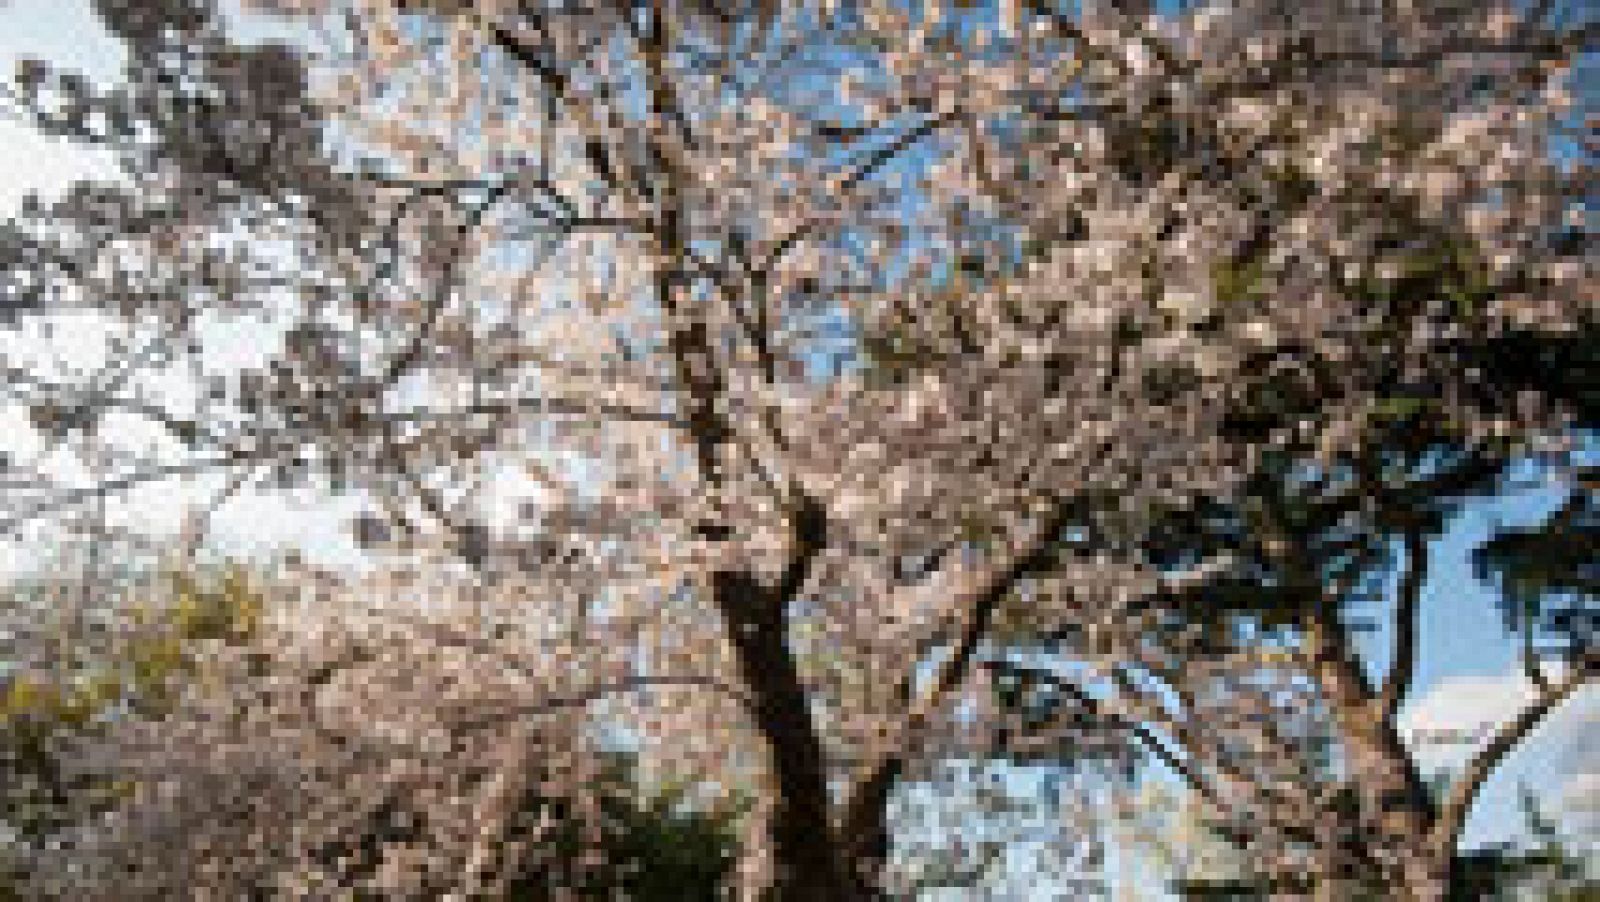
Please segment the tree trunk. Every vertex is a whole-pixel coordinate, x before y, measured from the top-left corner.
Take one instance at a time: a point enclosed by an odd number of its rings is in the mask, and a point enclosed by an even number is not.
[[[787,643],[786,607],[780,596],[748,574],[723,572],[716,575],[716,599],[749,696],[750,713],[766,744],[777,793],[769,838],[776,874],[764,897],[771,902],[819,902],[826,899],[847,902],[867,898],[850,876],[831,824],[829,792],[822,745],[811,718],[808,699]]]
[[[1400,900],[1404,902],[1444,902],[1450,895],[1450,876],[1449,859],[1419,848],[1408,852],[1408,857],[1393,869],[1381,869],[1376,872],[1368,865],[1348,860],[1336,852],[1326,855],[1313,876],[1311,898],[1316,902],[1356,902],[1360,900]],[[1368,862],[1377,856],[1370,851],[1361,858]]]
[[[847,859],[849,874],[861,896],[870,899],[882,898],[881,886],[891,845],[887,814],[889,797],[899,776],[899,766],[893,766],[865,797],[856,801],[857,811],[843,813],[839,841]]]
[[[1359,880],[1370,885],[1365,895],[1396,896],[1417,902],[1441,902],[1448,895],[1450,850],[1436,850],[1432,835],[1437,814],[1429,791],[1408,750],[1391,724],[1384,719],[1359,665],[1347,647],[1338,625],[1318,616],[1310,631],[1316,676],[1334,716],[1354,797],[1353,820],[1345,825],[1352,844],[1363,852]],[[1319,885],[1318,898],[1364,898],[1359,889],[1354,897],[1343,887],[1329,891],[1346,894],[1327,896]],[[1342,859],[1336,884],[1349,877],[1354,863]]]

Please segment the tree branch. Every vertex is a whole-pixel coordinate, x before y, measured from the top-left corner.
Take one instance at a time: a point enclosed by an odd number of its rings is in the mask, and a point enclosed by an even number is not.
[[[1504,724],[1468,764],[1449,790],[1441,806],[1430,837],[1435,848],[1441,852],[1453,852],[1482,788],[1508,754],[1515,750],[1543,721],[1548,714],[1567,700],[1580,688],[1600,674],[1600,654],[1591,654],[1573,665],[1573,672],[1541,693],[1512,720]]]
[[[584,135],[583,152],[590,169],[613,191],[621,191],[626,183],[619,172],[617,156],[608,148],[590,111],[573,98],[569,76],[548,60],[545,56],[502,25],[494,23],[482,23],[493,45],[533,73],[553,98],[562,105],[579,125]],[[542,30],[544,26],[542,15],[533,14],[536,28]]]
[[[455,236],[458,243],[450,249],[438,277],[438,284],[430,297],[423,321],[402,350],[391,359],[369,389],[374,395],[381,394],[391,388],[400,377],[418,361],[445,308],[456,291],[456,283],[473,233],[479,226],[485,216],[507,193],[507,185],[503,183],[490,189],[482,202],[473,206]]]
[[[518,707],[518,713],[527,716],[542,714],[574,707],[584,707],[609,696],[638,692],[654,688],[671,687],[689,687],[709,689],[747,706],[751,703],[749,693],[709,675],[690,674],[686,675],[642,675],[594,684],[579,692],[547,698]],[[503,715],[497,714],[480,721],[470,721],[463,725],[468,729],[494,727],[504,722]]]
[[[848,194],[858,184],[871,176],[902,153],[946,125],[956,121],[963,115],[958,109],[931,117],[911,128],[871,154],[840,180],[837,191],[841,195]],[[796,246],[808,237],[818,226],[818,221],[810,217],[774,242],[754,272],[763,279]]]
[[[388,425],[488,416],[500,417],[515,413],[536,413],[558,415],[597,415],[611,419],[687,429],[687,422],[675,414],[648,410],[624,404],[542,396],[489,400],[452,409],[415,408],[388,414],[370,415],[369,422]]]
[[[850,784],[841,821],[841,838],[847,845],[870,841],[875,832],[871,825],[880,817],[884,803],[909,754],[919,744],[929,723],[948,695],[965,681],[979,646],[988,633],[999,606],[1019,579],[1049,559],[1055,539],[1065,525],[1066,515],[1062,509],[1011,543],[1009,553],[1000,555],[963,591],[956,591],[951,607],[966,614],[958,629],[955,647],[939,668],[930,686],[913,704],[904,720],[893,730],[882,747]]]
[[[9,516],[0,520],[0,536],[10,535],[27,523],[40,517],[83,503],[129,490],[146,484],[180,476],[193,475],[216,469],[262,462],[281,449],[272,446],[252,450],[236,449],[217,456],[148,468],[101,481],[93,485],[65,491],[53,497],[22,506]]]
[[[1217,790],[1194,765],[1193,761],[1179,756],[1146,725],[1126,711],[1094,697],[1075,682],[1048,670],[1021,667],[1000,662],[992,662],[989,666],[1006,671],[1022,673],[1050,684],[1096,716],[1116,723],[1133,735],[1139,745],[1180,778],[1222,815],[1234,815],[1233,808],[1224,801]],[[1241,831],[1238,838],[1243,842],[1249,837]]]
[[[1394,624],[1395,634],[1393,658],[1388,675],[1375,702],[1380,720],[1384,725],[1392,725],[1411,688],[1415,676],[1417,652],[1417,635],[1421,593],[1427,570],[1427,550],[1425,537],[1417,527],[1409,527],[1404,534],[1405,569],[1400,583]]]

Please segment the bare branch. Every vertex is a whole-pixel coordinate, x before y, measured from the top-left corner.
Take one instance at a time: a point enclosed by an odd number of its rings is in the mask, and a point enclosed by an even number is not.
[[[259,449],[237,449],[217,456],[148,468],[105,479],[93,485],[65,491],[52,497],[21,506],[16,512],[0,521],[0,536],[15,534],[18,529],[37,518],[62,511],[87,502],[117,494],[145,485],[177,477],[194,475],[215,470],[267,461],[281,449],[267,446]]]
[[[842,195],[846,195],[862,182],[871,177],[880,169],[941,128],[960,120],[964,114],[958,109],[930,117],[891,140],[854,167],[839,180],[837,190]],[[816,218],[809,218],[773,242],[754,272],[764,275],[769,273],[800,243],[808,238],[821,225]]]
[[[1145,750],[1181,779],[1220,814],[1229,816],[1237,813],[1233,805],[1226,802],[1212,783],[1204,777],[1192,761],[1172,749],[1140,719],[1111,702],[1101,700],[1091,695],[1077,683],[1055,672],[1036,668],[1023,668],[992,661],[987,666],[1010,672],[1021,672],[1048,683],[1073,699],[1078,705],[1099,716],[1118,723],[1132,735]],[[1240,841],[1248,839],[1248,835],[1240,833]]]
[[[1481,790],[1505,758],[1518,747],[1544,720],[1547,716],[1600,673],[1600,655],[1591,655],[1572,665],[1572,673],[1543,691],[1513,719],[1505,723],[1475,755],[1452,784],[1441,806],[1430,837],[1433,847],[1442,853],[1453,852]]]

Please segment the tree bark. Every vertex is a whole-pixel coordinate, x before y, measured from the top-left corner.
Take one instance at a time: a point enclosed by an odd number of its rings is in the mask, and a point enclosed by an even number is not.
[[[1350,838],[1362,851],[1360,864],[1341,856],[1336,874],[1319,874],[1318,899],[1351,898],[1343,887],[1329,890],[1336,895],[1325,895],[1323,883],[1338,885],[1350,878],[1353,867],[1366,870],[1362,876],[1385,892],[1392,892],[1414,902],[1442,902],[1448,892],[1450,849],[1438,850],[1433,840],[1436,811],[1429,790],[1409,752],[1382,709],[1382,700],[1373,692],[1347,645],[1342,629],[1327,614],[1315,613],[1308,629],[1316,677],[1334,717],[1355,797],[1355,812],[1341,833],[1354,831]]]
[[[866,898],[850,876],[832,827],[824,751],[810,714],[808,699],[787,642],[786,602],[779,594],[747,573],[723,572],[716,575],[716,599],[750,699],[750,713],[767,746],[777,792],[769,837],[777,874],[764,897],[772,902],[810,902],[836,899],[845,902]]]

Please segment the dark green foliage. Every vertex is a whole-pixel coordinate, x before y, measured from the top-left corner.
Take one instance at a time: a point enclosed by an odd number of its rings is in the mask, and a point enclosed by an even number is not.
[[[1497,902],[1531,898],[1555,902],[1591,902],[1600,897],[1600,879],[1594,879],[1582,853],[1571,846],[1552,816],[1541,810],[1536,797],[1526,786],[1521,790],[1521,805],[1532,842],[1526,847],[1494,846],[1461,854],[1456,860],[1451,902]]]
[[[1474,563],[1481,578],[1492,579],[1501,590],[1501,602],[1508,628],[1523,634],[1530,650],[1572,660],[1592,650],[1600,620],[1600,506],[1600,492],[1595,491],[1600,471],[1592,471],[1556,512],[1534,527],[1504,530],[1474,553]]]
[[[529,794],[522,811],[529,825],[549,816],[556,824],[554,834],[539,841],[543,851],[530,857],[534,864],[511,883],[507,899],[531,901],[555,898],[624,899],[639,902],[698,902],[720,898],[722,884],[737,854],[736,821],[742,812],[738,806],[709,809],[688,805],[686,787],[668,786],[651,792],[641,790],[628,755],[614,755],[599,786],[590,787],[597,794],[600,817],[597,836],[592,825],[573,818],[569,801]],[[585,865],[585,851],[598,851],[599,866]]]

